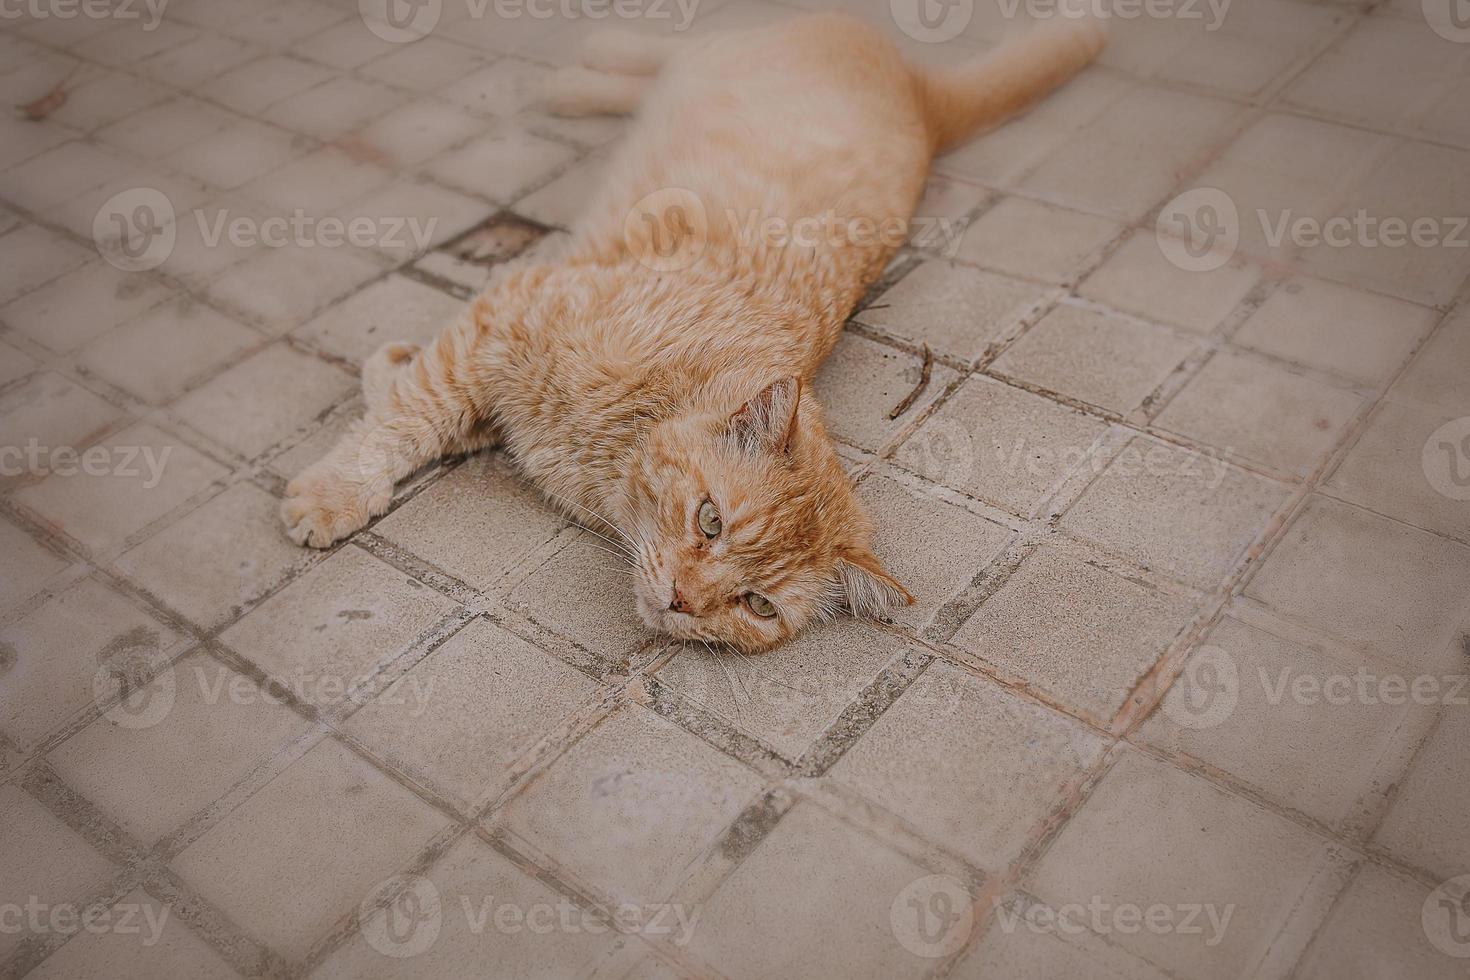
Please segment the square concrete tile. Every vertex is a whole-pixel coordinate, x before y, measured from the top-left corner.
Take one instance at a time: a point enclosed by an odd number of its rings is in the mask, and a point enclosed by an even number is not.
[[[348,719],[345,731],[394,765],[402,767],[446,795],[463,810],[500,793],[509,786],[515,764],[551,727],[596,693],[597,685],[585,676],[488,621],[476,619]]]
[[[158,667],[176,650],[180,635],[93,579],[83,579],[0,631],[0,664],[4,665],[5,688],[0,689],[0,729],[23,750],[36,747],[45,737],[96,705],[97,695],[112,693],[108,679],[121,672],[128,677],[139,677]]]
[[[1182,917],[1188,907],[1197,907],[1193,929],[1160,930],[1115,928],[1107,921],[1113,942],[1176,973],[1203,978],[1237,977],[1255,963],[1292,925],[1291,916],[1306,899],[1312,880],[1327,870],[1327,846],[1314,835],[1261,808],[1169,766],[1129,750],[1117,762],[1050,847],[1031,879],[1031,890],[1053,907],[1099,902],[1106,908],[1166,906]]]
[[[48,760],[63,780],[145,845],[152,845],[218,799],[246,777],[250,771],[307,730],[308,723],[249,680],[200,652],[180,660],[141,690],[139,698],[147,707],[135,714],[105,714],[50,753]]]
[[[352,395],[359,386],[358,380],[337,366],[278,342],[248,357],[183,397],[174,405],[174,411],[192,427],[248,459],[257,457],[270,447],[313,424],[325,412]]]
[[[14,783],[0,786],[0,841],[8,858],[0,865],[0,892],[21,911],[20,930],[15,930],[15,916],[12,912],[10,927],[0,934],[0,957],[8,958],[23,941],[38,934],[30,930],[23,907],[32,896],[43,908],[68,904],[79,907],[105,888],[116,869],[84,840]]]
[[[358,155],[332,145],[328,145],[254,179],[239,190],[242,194],[263,204],[271,214],[291,215],[294,210],[301,209],[309,216],[319,216],[391,180],[391,174],[386,167],[368,158],[367,154]]]
[[[484,121],[441,101],[423,98],[389,111],[354,133],[351,139],[371,156],[394,168],[415,167],[483,131]]]
[[[54,372],[43,372],[0,395],[0,444],[8,448],[4,476],[43,475],[68,464],[56,458],[56,450],[66,447],[78,449],[88,446],[112,428],[123,416],[119,410],[87,389]],[[34,455],[29,452],[33,442],[37,451]]]
[[[1156,427],[1264,464],[1280,472],[1304,478],[1314,471],[1339,439],[1340,432],[1360,411],[1364,401],[1356,394],[1286,370],[1257,358],[1223,351],[1216,353],[1155,418]]]
[[[704,906],[691,950],[731,980],[828,975],[904,978],[923,976],[933,961],[910,952],[896,937],[894,907],[902,903],[905,889],[927,875],[928,871],[807,802],[799,804],[786,815]]]
[[[312,553],[295,545],[286,537],[279,515],[279,500],[250,483],[241,481],[117,558],[115,569],[202,628],[211,629],[238,615],[244,608],[273,588],[288,572],[308,562]]]
[[[443,330],[453,325],[465,308],[464,302],[402,276],[391,276],[367,286],[341,302],[330,307],[295,331],[294,335],[319,347],[331,354],[360,364],[386,342],[404,341],[426,346]]]
[[[1294,115],[1268,113],[1255,121],[1201,173],[1190,189],[1213,188],[1223,192],[1235,209],[1240,252],[1260,259],[1291,260],[1300,253],[1301,239],[1285,234],[1293,223],[1305,218],[1322,221],[1329,217],[1348,188],[1389,149],[1394,141],[1379,134]]]
[[[242,113],[256,113],[279,101],[326,81],[333,74],[322,66],[295,57],[272,53],[215,77],[199,88],[199,95]]]
[[[1140,437],[1129,443],[1061,519],[1062,530],[1131,561],[1202,589],[1217,585],[1241,560],[1248,546],[1265,527],[1286,496],[1285,486],[1230,466],[1220,460]]]
[[[994,683],[936,661],[837,762],[830,775],[900,816],[929,839],[941,842],[980,868],[1002,871],[1038,832],[1051,809],[1061,802],[1068,784],[1100,758],[1104,742],[1071,719],[1012,696]]]
[[[1453,980],[1464,976],[1463,944],[1455,942],[1455,928],[1465,925],[1465,913],[1447,904],[1451,899],[1372,864],[1364,864],[1335,906],[1334,912],[1302,959],[1296,974],[1303,980],[1372,980],[1383,977],[1412,977],[1418,980]],[[1442,927],[1441,942],[1460,955],[1450,956],[1430,940],[1425,922]]]
[[[459,44],[433,36],[427,36],[416,42],[404,45],[361,66],[358,73],[387,83],[421,92],[435,91],[454,80],[466,77],[484,66],[485,60],[479,53]]]
[[[1405,678],[1401,671],[1375,660],[1363,660],[1285,640],[1228,617],[1208,634],[1168,693],[1164,704],[1141,729],[1142,738],[1171,752],[1184,753],[1257,788],[1269,798],[1331,826],[1342,826],[1361,799],[1398,773],[1382,774],[1383,761],[1422,708],[1392,686]]]
[[[552,539],[566,522],[550,508],[540,493],[518,476],[506,460],[495,454],[483,453],[473,456],[376,525],[374,532],[477,589],[490,591],[500,583],[505,573]]]
[[[882,449],[896,432],[937,399],[957,375],[953,370],[937,364],[932,367],[929,385],[912,406],[896,420],[887,417],[915,388],[922,376],[922,359],[918,356],[850,332],[845,332],[813,381],[812,390],[825,412],[829,435],[872,452]]]
[[[1281,286],[1233,335],[1234,343],[1372,385],[1387,381],[1436,321],[1435,310],[1318,279],[1298,277]]]
[[[347,228],[362,227],[371,230],[366,237],[368,251],[383,262],[397,264],[425,254],[431,249],[452,240],[491,216],[496,210],[493,205],[421,178],[405,177],[377,188],[340,208],[337,213]]]
[[[156,160],[164,160],[175,151],[221,131],[239,120],[238,116],[213,104],[187,96],[180,96],[126,117],[103,128],[95,137],[134,154]]]
[[[1394,855],[1443,879],[1470,874],[1470,831],[1458,817],[1470,802],[1470,785],[1456,775],[1470,731],[1470,712],[1466,711],[1465,681],[1470,672],[1470,655],[1461,651],[1461,668],[1452,681],[1463,690],[1451,700],[1448,693],[1434,732],[1419,752],[1407,774],[1397,785],[1393,804],[1373,838]]]
[[[1384,132],[1398,130],[1422,111],[1427,94],[1445,90],[1456,78],[1463,78],[1465,60],[1461,51],[1420,24],[1389,17],[1373,17],[1362,20],[1294,82],[1284,95],[1285,103],[1311,114],[1340,119]]]
[[[0,303],[7,303],[82,265],[92,257],[80,246],[54,233],[35,225],[28,225],[0,237],[0,263],[6,270],[5,280],[0,285]]]
[[[429,175],[449,186],[503,204],[514,200],[575,157],[575,152],[568,147],[530,134],[511,124],[504,124],[458,149],[439,158],[426,169]]]
[[[1238,259],[1212,271],[1189,271],[1170,264],[1152,233],[1138,232],[1108,258],[1079,288],[1080,295],[1123,311],[1178,326],[1197,333],[1209,333],[1241,302],[1256,284],[1260,274],[1258,269]]]
[[[634,649],[652,637],[636,613],[629,569],[625,561],[606,544],[584,530],[515,587],[506,599],[504,604],[598,656],[614,663],[621,663]]]
[[[175,397],[199,378],[262,341],[261,337],[235,320],[186,296],[134,319],[97,339],[80,353],[77,363],[80,369],[122,389],[149,404],[160,405]]]
[[[364,125],[402,104],[408,98],[398,90],[376,83],[341,75],[315,87],[281,100],[262,113],[265,120],[286,129],[322,140],[332,140]]]
[[[1097,556],[1067,541],[1047,543],[1031,555],[958,631],[952,642],[1104,726],[1108,723],[1191,618],[1192,602],[1105,570]]]
[[[1462,583],[1470,579],[1470,549],[1329,498],[1313,497],[1246,587],[1245,594],[1350,643],[1414,667],[1442,666],[1449,662],[1446,647],[1463,621],[1467,598]]]
[[[0,614],[37,593],[46,582],[70,565],[66,558],[44,546],[24,531],[8,521],[0,521],[0,551],[6,555],[6,575],[0,582]]]
[[[382,268],[364,251],[348,248],[288,247],[257,249],[254,254],[218,275],[206,287],[207,295],[223,307],[273,335],[281,335],[296,327],[336,300],[382,274]]]
[[[476,975],[492,964],[497,975],[562,977],[585,976],[614,942],[612,928],[573,905],[565,896],[528,875],[474,835],[468,835],[455,844],[425,875],[412,879],[407,894],[426,899],[417,909],[424,917],[404,920],[405,905],[392,905],[363,919],[359,932],[312,973],[322,978],[403,978]]]
[[[187,927],[174,908],[135,888],[110,909],[105,917],[97,919],[96,931],[83,930],[27,975],[42,980],[108,980],[112,978],[144,978],[177,975],[206,980],[232,980],[239,975],[219,953]]]
[[[1450,316],[1431,337],[1390,390],[1391,396],[1397,400],[1412,401],[1440,408],[1448,414],[1459,415],[1470,414],[1470,393],[1465,386],[1463,372],[1458,369],[1470,356],[1470,311],[1463,310]]]
[[[1061,284],[1071,281],[1094,256],[1123,230],[1123,226],[1112,220],[1019,197],[1006,197],[970,224],[954,257],[1014,275]]]
[[[1219,100],[1140,86],[1112,104],[1047,158],[1018,185],[1028,193],[1081,210],[1102,214],[1125,222],[1135,220],[1167,196],[1179,172],[1229,138],[1240,111],[1237,106]],[[1141,145],[1150,148],[1144,159],[1136,151]]]
[[[173,291],[149,276],[123,271],[101,261],[96,261],[65,274],[4,307],[0,315],[5,323],[34,340],[59,353],[69,353],[115,326],[157,305],[169,297]]]
[[[1059,977],[1087,977],[1099,980],[1165,980],[1166,975],[1161,970],[1081,928],[1060,927],[1057,923],[1062,921],[1055,910],[1025,898],[1014,897],[997,907],[991,928],[949,975],[956,980],[985,980],[992,977],[1005,977],[1017,980],[1052,980]]]
[[[932,259],[910,272],[854,318],[859,322],[913,345],[926,341],[936,353],[969,362],[985,355],[992,345],[1015,334],[1024,320],[1050,295],[1047,288],[990,272]]]
[[[448,825],[448,819],[328,737],[209,830],[170,863],[174,871],[231,920],[287,957],[299,959],[342,917],[351,913],[367,890],[406,865],[417,852]]]
[[[310,140],[283,129],[250,119],[243,119],[237,123],[183,147],[168,159],[170,167],[212,186],[228,190],[236,188],[297,158],[310,148]]]
[[[896,621],[912,625],[924,624],[1002,550],[1011,537],[1011,530],[931,495],[908,488],[884,476],[872,476],[862,483],[858,495],[875,523],[873,550],[891,574],[903,583],[916,600],[914,605],[896,610],[893,617]]]
[[[1395,147],[1352,190],[1333,216],[1353,222],[1346,247],[1334,247],[1327,242],[1303,250],[1302,267],[1315,275],[1371,289],[1425,305],[1447,305],[1470,272],[1470,249],[1464,245],[1470,237],[1458,221],[1470,187],[1470,151],[1421,142],[1405,142]],[[1362,232],[1356,230],[1359,214],[1377,217],[1382,223]],[[1401,224],[1395,229],[1387,220],[1396,217]]]
[[[1076,306],[1064,305],[1056,307],[1002,354],[988,369],[993,374],[1019,380],[1125,415],[1142,404],[1197,347],[1195,343],[1156,325]]]
[[[97,554],[127,543],[131,537],[228,474],[227,469],[151,425],[140,422],[107,438],[91,450],[101,464],[90,470],[57,469],[44,482],[21,489],[14,497],[52,528]]]
[[[410,648],[422,634],[455,607],[449,600],[355,547],[349,545],[264,602],[222,634],[222,642],[257,664],[302,699],[322,709],[338,705],[382,667]]]
[[[1323,486],[1326,492],[1382,514],[1470,543],[1470,509],[1455,481],[1452,466],[1464,463],[1450,434],[1456,430],[1452,417],[1439,411],[1389,398],[1378,405],[1357,441]]]
[[[666,900],[722,832],[755,795],[761,784],[759,777],[647,709],[625,705],[577,743],[503,810],[495,820],[517,839],[524,839],[570,872],[615,899],[647,904]]]
[[[1020,389],[980,376],[970,379],[897,450],[897,463],[928,478],[1022,516],[1028,516],[1067,475],[1082,464],[1107,428],[1107,423]]]

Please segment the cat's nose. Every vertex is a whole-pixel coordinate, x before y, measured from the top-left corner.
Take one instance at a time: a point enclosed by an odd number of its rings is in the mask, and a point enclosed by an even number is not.
[[[687,614],[692,611],[675,583],[672,590],[672,597],[668,607],[668,610]]]

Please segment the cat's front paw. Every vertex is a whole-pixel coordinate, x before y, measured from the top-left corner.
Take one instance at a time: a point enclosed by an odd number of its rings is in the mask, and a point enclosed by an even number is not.
[[[324,548],[366,525],[371,518],[387,510],[391,494],[374,490],[364,483],[344,477],[332,467],[319,464],[304,472],[288,484],[285,497],[281,506],[281,515],[290,538],[299,545]]]

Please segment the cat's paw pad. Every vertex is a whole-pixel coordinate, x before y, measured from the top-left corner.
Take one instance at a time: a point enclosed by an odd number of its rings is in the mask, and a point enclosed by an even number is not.
[[[373,492],[364,484],[347,480],[334,473],[308,470],[289,484],[280,511],[289,537],[299,545],[324,548],[366,525],[371,518],[386,511],[391,494]]]

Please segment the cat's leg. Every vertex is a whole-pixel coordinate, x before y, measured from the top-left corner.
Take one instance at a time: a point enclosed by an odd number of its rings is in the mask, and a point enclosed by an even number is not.
[[[365,416],[351,426],[329,453],[289,483],[280,511],[290,537],[299,544],[324,547],[360,528],[388,508],[394,483],[444,454],[470,451],[494,443],[494,428],[474,394],[486,388],[477,375],[475,357],[477,332],[472,311],[459,324],[442,332],[429,347],[415,354],[412,345],[386,345],[364,365]]]
[[[384,344],[365,361],[362,370],[362,389],[368,412],[378,411],[385,403],[393,382],[401,371],[409,364],[420,349],[417,345],[405,342],[390,342]]]
[[[546,82],[544,97],[547,109],[554,114],[565,117],[579,117],[599,115],[626,115],[635,111],[654,82],[654,77],[641,75],[606,74],[580,67],[569,67],[553,73]]]
[[[597,72],[627,75],[655,75],[674,53],[680,42],[674,39],[627,31],[610,30],[593,33],[583,41],[579,50],[579,59],[582,66]]]

